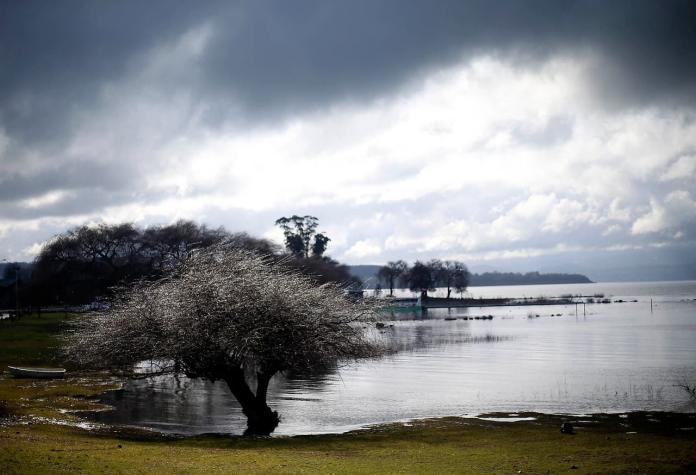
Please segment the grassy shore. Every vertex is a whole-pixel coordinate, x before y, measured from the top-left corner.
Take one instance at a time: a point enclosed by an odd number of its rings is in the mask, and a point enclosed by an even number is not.
[[[11,420],[21,420],[34,417],[51,418],[59,418],[73,422],[79,420],[73,411],[99,409],[103,407],[93,400],[88,399],[109,390],[119,388],[119,381],[104,373],[71,373],[71,377],[59,380],[14,379],[5,372],[0,378],[0,417]],[[0,321],[0,369],[5,370],[8,365],[48,366],[61,365],[59,358],[59,335],[64,331],[69,320],[75,318],[75,314],[57,313],[45,313],[41,315],[28,315],[13,321],[6,320]]]
[[[0,473],[73,473],[77,472],[146,473],[509,473],[696,473],[696,418],[693,414],[639,413],[572,418],[577,432],[573,435],[561,434],[559,428],[565,417],[533,414],[533,421],[503,422],[480,419],[447,418],[386,425],[342,435],[281,438],[247,438],[220,436],[170,437],[146,431],[106,426],[88,426],[71,410],[99,407],[90,397],[115,386],[118,382],[103,374],[80,374],[65,380],[37,381],[0,377],[0,398],[6,408],[0,416]],[[0,322],[0,364],[56,364],[56,335],[70,315],[45,315],[12,322]]]
[[[17,320],[0,320],[0,365],[4,367],[9,364],[20,365],[33,365],[48,364],[55,361],[57,354],[57,348],[59,344],[57,337],[64,329],[68,321],[76,316],[74,314],[62,313],[44,313],[39,316],[38,314],[25,315]]]

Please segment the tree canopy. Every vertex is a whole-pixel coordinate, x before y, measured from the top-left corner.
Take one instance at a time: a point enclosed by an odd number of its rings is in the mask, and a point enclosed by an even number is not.
[[[311,278],[273,262],[269,258],[225,244],[216,244],[192,253],[174,273],[155,281],[140,281],[128,288],[123,288],[113,297],[106,310],[93,313],[77,322],[65,341],[65,355],[72,361],[81,366],[124,370],[144,360],[158,362],[161,372],[181,372],[190,377],[225,381],[248,417],[248,434],[269,434],[276,426],[280,418],[266,405],[266,393],[271,377],[279,371],[309,371],[330,368],[343,361],[380,356],[384,350],[379,344],[368,338],[360,323],[373,317],[377,305],[369,300],[348,301],[339,286],[332,284],[317,286]],[[257,389],[253,393],[249,381],[255,380]]]
[[[409,270],[406,279],[410,290],[414,292],[420,292],[422,297],[427,297],[427,292],[435,290],[435,286],[436,284],[431,267],[427,264],[417,261],[413,265]]]
[[[318,218],[308,215],[302,216],[294,215],[290,217],[282,217],[276,220],[275,224],[281,228],[284,234],[286,248],[292,254],[297,257],[302,257],[306,258],[310,257],[310,250],[312,256],[321,257],[324,253],[330,240],[324,233],[315,233],[319,223]]]
[[[282,248],[269,240],[251,236],[243,232],[230,232],[221,227],[212,228],[190,221],[181,220],[171,224],[141,228],[130,223],[83,226],[70,229],[54,237],[45,244],[34,262],[31,278],[24,276],[25,285],[20,287],[21,301],[35,305],[87,304],[109,294],[111,288],[138,279],[156,279],[178,266],[196,250],[224,242],[233,247],[249,250],[265,256],[272,256],[275,261],[308,274],[318,283],[334,282],[350,286],[354,280],[347,267],[323,255],[329,240],[325,235],[315,233],[316,226],[303,227],[303,237],[297,236],[303,243],[308,238],[313,250],[307,258],[304,253],[291,252],[292,259],[282,252]]]
[[[469,272],[465,264],[461,262],[448,260],[443,261],[437,260],[433,260],[428,263],[433,273],[437,285],[446,287],[447,291],[447,298],[450,298],[453,289],[462,295],[466,290],[469,284],[470,276]]]
[[[321,257],[315,256],[310,256],[309,258],[295,257],[282,260],[283,264],[299,271],[308,276],[318,284],[335,283],[345,287],[354,286],[362,286],[361,280],[351,274],[348,266],[340,263],[326,256]]]
[[[401,260],[396,261],[391,261],[379,269],[377,276],[380,282],[384,283],[389,289],[389,295],[393,296],[393,291],[398,282],[404,280],[406,274],[408,270],[408,264]]]
[[[35,260],[35,270],[32,279],[32,298],[37,303],[66,303],[71,304],[88,303],[96,297],[105,295],[111,287],[139,278],[156,278],[174,268],[190,256],[194,250],[225,241],[237,247],[250,250],[266,255],[278,252],[277,246],[267,240],[254,238],[244,233],[231,233],[221,228],[211,229],[193,222],[181,220],[172,224],[139,228],[130,223],[111,225],[83,226],[71,229],[55,237],[45,244]]]

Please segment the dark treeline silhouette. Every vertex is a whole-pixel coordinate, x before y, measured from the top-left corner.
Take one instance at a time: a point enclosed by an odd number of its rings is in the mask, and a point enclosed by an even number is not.
[[[530,272],[526,273],[494,272],[488,272],[480,274],[471,274],[470,285],[475,286],[519,285],[552,284],[591,283],[592,281],[586,276],[579,274],[549,273]]]
[[[78,305],[92,303],[100,297],[107,296],[112,287],[142,279],[151,280],[159,278],[188,258],[193,251],[225,241],[235,248],[249,250],[268,257],[278,264],[299,270],[312,277],[317,283],[336,282],[347,286],[355,282],[347,267],[326,256],[287,253],[279,246],[268,240],[254,237],[242,232],[228,232],[222,227],[213,229],[195,222],[182,220],[172,224],[141,228],[130,223],[76,227],[56,236],[46,243],[30,268],[18,274],[11,265],[6,265],[0,288],[0,306],[4,308],[56,305]]]
[[[19,307],[22,301],[21,296],[26,285],[31,280],[32,270],[31,264],[14,262],[5,262],[0,265],[0,309],[15,309]]]
[[[393,295],[394,288],[408,288],[414,292],[419,292],[424,299],[429,291],[433,291],[439,286],[447,288],[447,298],[450,298],[453,289],[462,296],[469,284],[469,273],[467,267],[462,262],[456,261],[434,259],[427,262],[416,261],[411,267],[404,261],[392,261],[379,268],[377,273],[378,285],[384,284],[389,290],[389,296]]]
[[[468,286],[522,285],[549,284],[593,283],[587,276],[580,274],[530,272],[526,273],[500,272],[487,272],[480,274],[472,273],[468,274],[469,280]],[[409,287],[404,274],[398,269],[384,269],[393,264],[404,261],[394,261],[384,266],[372,265],[359,265],[349,266],[351,273],[362,280],[366,288],[374,288],[378,287],[388,292],[390,288],[390,282],[393,282],[393,289],[401,289]],[[437,282],[437,287],[446,287],[446,284]]]
[[[303,273],[314,278],[316,283],[321,284],[332,282],[351,287],[356,286],[362,289],[362,283],[360,279],[351,274],[348,266],[340,263],[326,256],[311,256],[306,258],[294,256],[286,261],[287,265],[297,269]]]
[[[71,229],[55,237],[45,244],[35,260],[30,288],[31,292],[30,300],[37,305],[64,304],[82,304],[91,302],[97,297],[106,295],[112,286],[138,279],[152,279],[160,277],[167,271],[177,266],[196,249],[203,248],[225,240],[234,242],[237,247],[267,254],[277,252],[276,246],[266,240],[254,238],[244,233],[230,233],[221,228],[213,229],[188,221],[179,221],[173,224],[140,228],[130,223],[111,225],[83,226]]]

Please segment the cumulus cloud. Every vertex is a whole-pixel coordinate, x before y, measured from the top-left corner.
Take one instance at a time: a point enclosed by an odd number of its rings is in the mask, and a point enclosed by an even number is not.
[[[0,5],[0,116],[0,242],[10,257],[31,256],[38,242],[74,224],[102,221],[164,222],[186,217],[278,239],[275,218],[296,213],[317,215],[331,238],[330,254],[350,262],[379,262],[399,258],[525,259],[545,255],[666,245],[694,245],[696,233],[692,188],[696,181],[696,62],[684,60],[696,47],[692,2],[539,2],[448,2],[207,2],[203,5],[130,2],[102,6],[78,2],[70,8],[27,2]]]
[[[663,181],[668,181],[693,178],[696,174],[696,153],[685,155],[679,157],[671,163],[665,172],[661,175],[660,180]]]
[[[655,233],[666,230],[671,230],[676,232],[675,237],[680,238],[684,237],[684,231],[678,228],[686,224],[693,224],[696,219],[696,203],[688,191],[680,190],[676,190],[665,196],[663,201],[659,201],[654,198],[650,198],[650,211],[639,217],[633,224],[631,230],[633,234],[638,234]]]
[[[362,259],[367,258],[373,258],[379,255],[382,250],[380,245],[370,240],[361,240],[352,245],[352,246],[344,252],[345,256],[352,258]]]

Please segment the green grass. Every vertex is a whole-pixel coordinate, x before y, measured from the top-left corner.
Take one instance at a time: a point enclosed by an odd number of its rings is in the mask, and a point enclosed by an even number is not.
[[[53,380],[14,379],[5,372],[0,378],[0,416],[3,414],[16,417],[59,417],[74,421],[77,417],[65,412],[101,408],[102,406],[89,399],[109,389],[118,388],[118,382],[102,373],[78,373],[70,372],[67,379]],[[17,320],[0,320],[0,368],[4,370],[9,365],[46,366],[62,366],[59,350],[61,333],[67,328],[67,322],[77,316],[69,313],[45,313],[40,316],[36,314],[26,315]]]
[[[560,434],[561,416],[535,415],[536,420],[506,423],[472,419],[449,418],[388,425],[341,435],[282,438],[246,438],[221,436],[169,437],[145,431],[106,426],[85,430],[75,426],[84,421],[69,411],[99,407],[91,398],[118,383],[104,374],[73,373],[65,380],[26,380],[0,376],[0,474],[107,473],[438,473],[696,473],[696,430],[681,430],[696,426],[695,414],[633,413],[624,418],[614,415],[597,415],[589,422],[576,421],[577,434],[567,435]],[[58,337],[70,315],[51,314],[27,317],[18,321],[0,323],[0,364],[60,364],[57,355]]]
[[[481,473],[684,473],[696,471],[696,437],[687,431],[678,431],[677,425],[691,422],[678,415],[668,431],[662,423],[661,429],[628,434],[621,418],[613,416],[579,427],[576,435],[562,435],[559,430],[561,417],[543,416],[536,422],[497,423],[478,420],[452,418],[417,422],[409,427],[397,424],[341,435],[307,437],[250,439],[218,436],[171,438],[136,432],[88,431],[70,427],[50,425],[0,427],[0,466],[5,467],[5,473],[72,473],[76,472],[141,473]],[[645,422],[653,415],[635,416]]]
[[[40,317],[36,314],[26,315],[14,321],[6,320],[0,320],[0,367],[4,368],[8,365],[30,365],[34,366],[56,364],[56,360],[59,341],[57,337],[66,326],[66,322],[75,317],[75,314],[63,313],[43,313]]]

